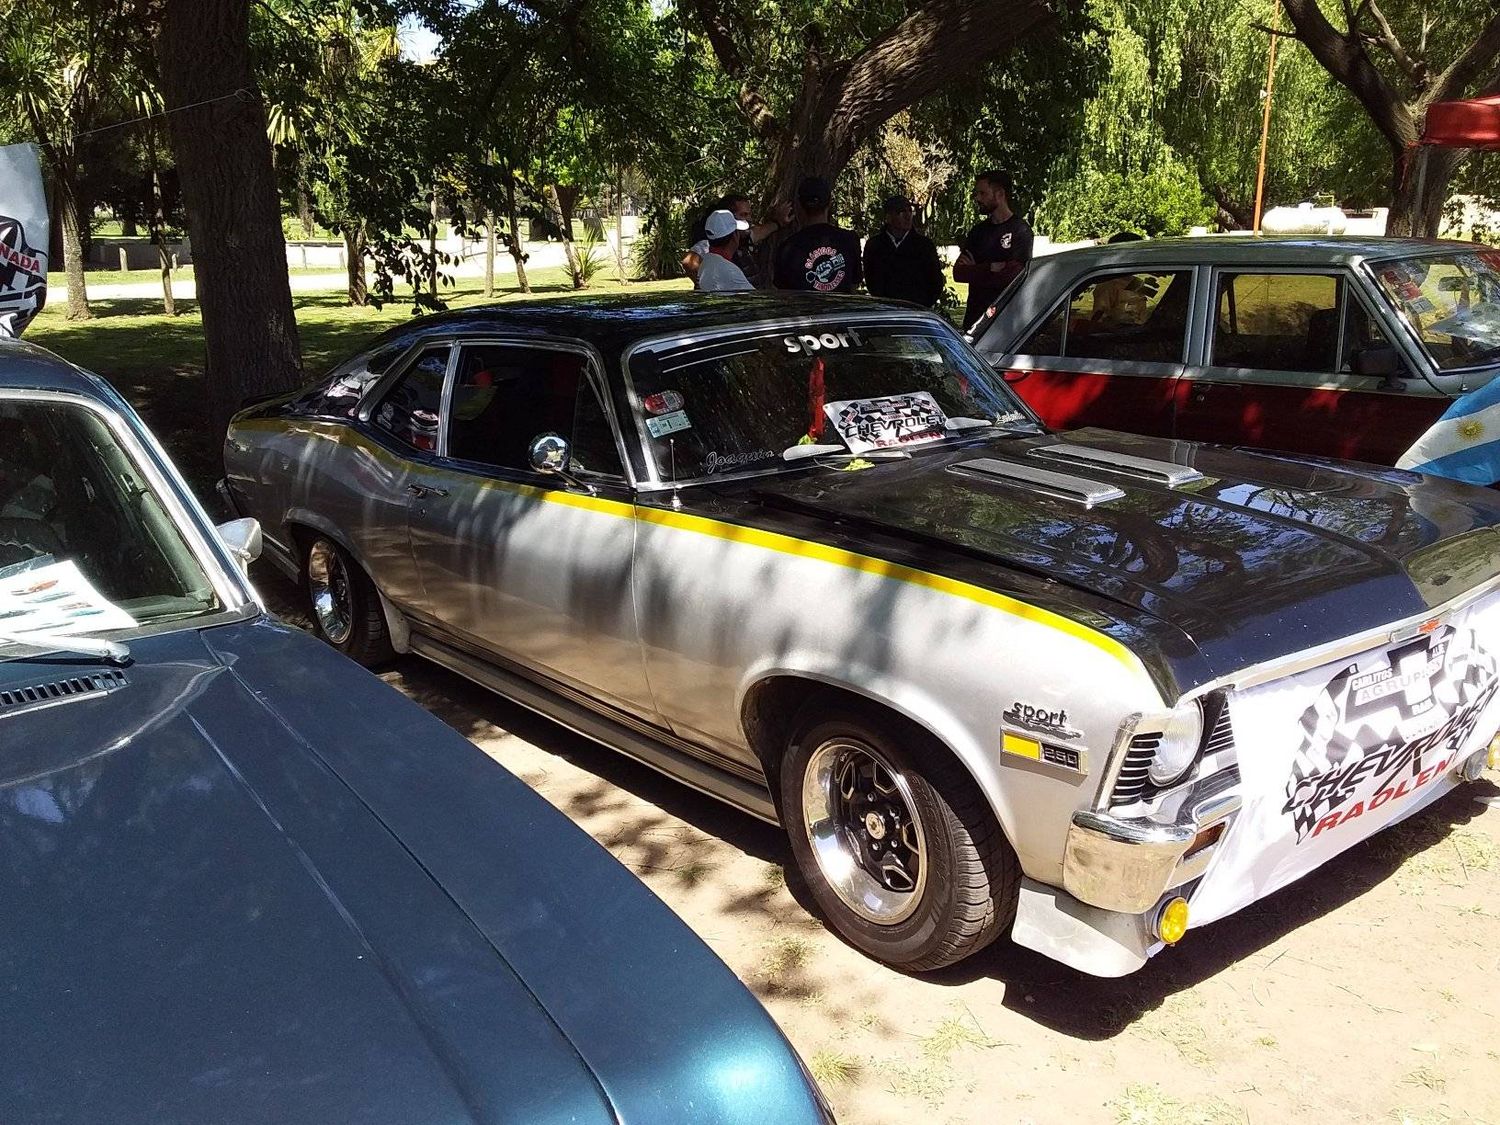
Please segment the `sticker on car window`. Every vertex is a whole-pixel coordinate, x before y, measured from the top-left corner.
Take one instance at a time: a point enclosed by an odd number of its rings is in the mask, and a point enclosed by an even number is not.
[[[862,347],[864,343],[853,329],[846,329],[838,332],[808,333],[788,336],[783,338],[782,343],[788,353],[795,354],[813,355],[821,351]]]
[[[839,436],[854,454],[939,440],[946,436],[947,417],[929,392],[914,392],[907,394],[832,402],[825,405],[824,410]]]
[[[682,396],[677,390],[666,390],[646,396],[642,401],[643,407],[649,415],[658,416],[682,410],[685,401]]]
[[[657,417],[647,417],[647,427],[650,434],[653,438],[660,438],[676,432],[691,428],[691,423],[685,410],[679,409]]]

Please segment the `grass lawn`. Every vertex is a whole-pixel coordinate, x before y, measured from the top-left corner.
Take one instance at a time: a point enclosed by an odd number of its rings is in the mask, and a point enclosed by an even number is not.
[[[210,499],[213,482],[220,476],[219,434],[209,433],[203,422],[206,412],[202,324],[196,300],[178,300],[178,317],[162,316],[160,299],[92,300],[93,320],[68,322],[63,301],[50,304],[30,327],[25,338],[105,377],[135,406],[172,453],[201,498]],[[343,290],[292,293],[309,381],[380,332],[411,317],[410,304],[393,302],[382,309],[348,307]],[[485,301],[479,279],[463,278],[442,293],[450,308],[513,301],[523,296],[513,291],[500,291],[492,302]],[[638,282],[622,288],[610,275],[597,277],[588,293],[630,292],[639,293],[688,289],[688,281]],[[563,269],[531,270],[533,297],[560,298],[573,293]],[[133,281],[153,276],[145,272],[129,275]]]
[[[89,267],[86,271],[85,284],[91,289],[98,286],[148,284],[160,284],[159,268],[154,267],[146,269],[124,271]],[[289,275],[338,275],[344,271],[338,266],[324,267],[296,267],[288,269]],[[60,290],[67,286],[67,275],[59,269],[48,273],[49,289]],[[174,281],[192,280],[194,276],[193,266],[189,264],[173,270]]]

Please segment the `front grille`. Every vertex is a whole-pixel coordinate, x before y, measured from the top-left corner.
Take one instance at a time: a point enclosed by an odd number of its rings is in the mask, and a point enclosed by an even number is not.
[[[1232,748],[1234,744],[1234,740],[1228,696],[1222,694],[1214,697],[1217,707],[1217,715],[1212,717],[1211,727],[1202,751],[1204,758]]]
[[[102,670],[91,674],[19,687],[0,689],[0,712],[61,701],[80,696],[112,691],[125,686],[128,681],[124,673],[118,670]]]
[[[1120,770],[1111,799],[1111,806],[1127,805],[1141,799],[1151,787],[1148,776],[1149,769],[1162,737],[1161,732],[1147,732],[1132,738]]]

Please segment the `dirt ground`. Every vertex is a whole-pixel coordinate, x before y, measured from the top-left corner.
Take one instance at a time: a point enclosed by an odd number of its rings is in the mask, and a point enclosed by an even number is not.
[[[920,978],[895,973],[852,951],[818,922],[784,869],[791,856],[779,833],[417,658],[405,658],[383,677],[466,736],[586,829],[673,908],[762,999],[817,1075],[844,1125],[1119,1122],[1137,1125],[1294,1121],[1500,1123],[1500,789],[1493,774],[1239,915],[1196,931],[1134,975],[1117,981],[1090,979],[1003,940],[959,967]],[[287,609],[297,591],[261,566],[255,578],[272,603]]]

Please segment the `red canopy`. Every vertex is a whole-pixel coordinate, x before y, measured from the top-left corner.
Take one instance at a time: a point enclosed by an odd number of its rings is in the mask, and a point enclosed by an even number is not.
[[[1500,95],[1435,103],[1428,108],[1423,132],[1419,142],[1423,145],[1454,148],[1466,147],[1500,149]]]

